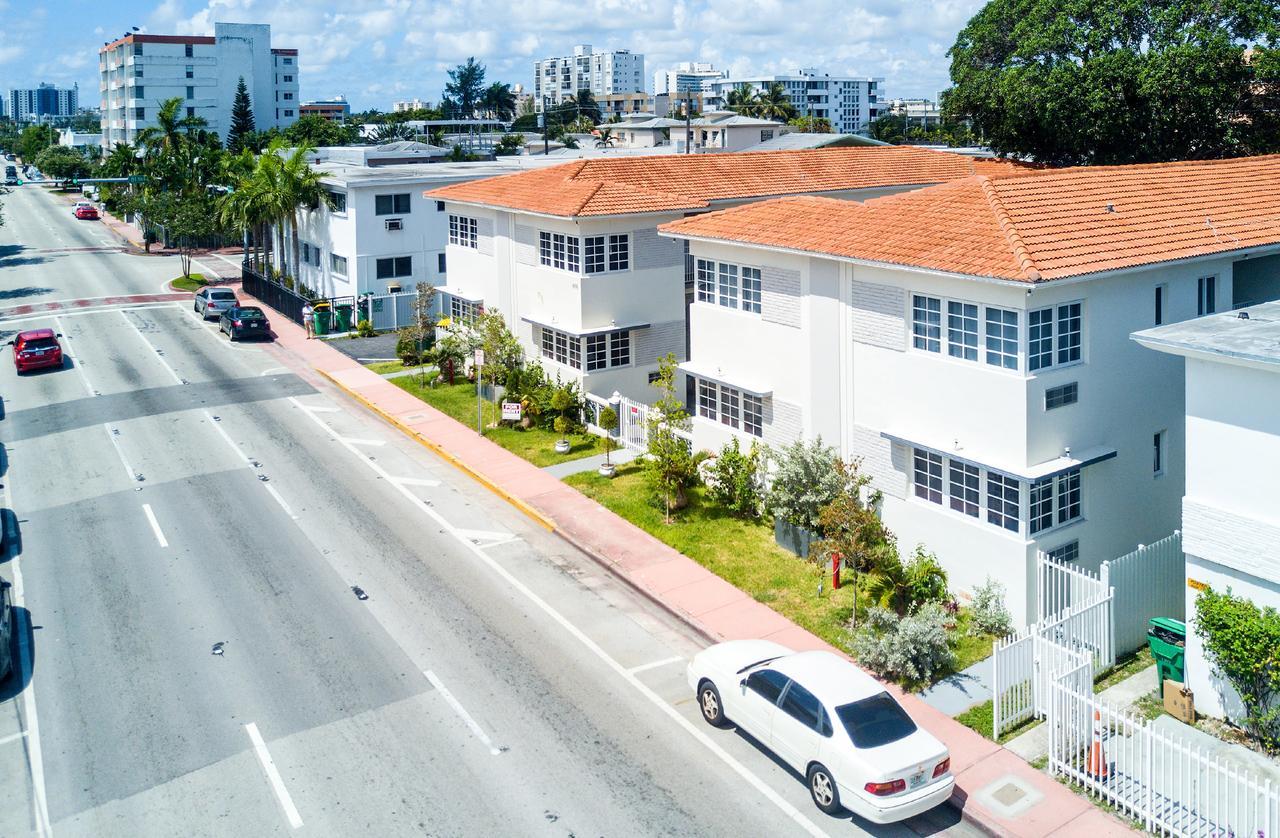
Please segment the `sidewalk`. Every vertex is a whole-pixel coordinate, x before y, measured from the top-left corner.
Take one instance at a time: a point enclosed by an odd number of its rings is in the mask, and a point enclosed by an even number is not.
[[[840,652],[678,552],[568,486],[554,476],[498,446],[318,340],[307,341],[301,327],[283,318],[273,319],[278,345],[405,432],[613,571],[629,585],[713,641],[763,637],[796,649],[823,649]],[[888,688],[916,720],[949,747],[957,786],[952,802],[966,820],[994,835],[1024,836],[1083,835],[1094,837],[1134,834],[1124,825],[1014,755],[917,698],[889,684]]]

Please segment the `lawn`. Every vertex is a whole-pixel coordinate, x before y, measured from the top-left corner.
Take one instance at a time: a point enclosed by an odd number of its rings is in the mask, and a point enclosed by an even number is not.
[[[536,428],[525,430],[506,426],[490,427],[496,420],[500,408],[485,400],[482,404],[485,437],[539,467],[544,467],[601,453],[600,438],[591,434],[570,434],[571,450],[566,454],[559,454],[553,449],[559,435],[552,431]],[[469,427],[475,429],[477,418],[476,386],[464,380],[454,385],[423,386],[417,376],[400,376],[389,381]]]
[[[395,372],[399,372],[407,369],[402,362],[398,360],[393,361],[382,361],[365,364],[366,368],[380,375]],[[433,369],[429,367],[425,369],[428,378],[433,377],[435,373]],[[415,366],[408,369],[417,369]]]
[[[208,284],[202,273],[193,273],[188,277],[179,277],[172,280],[171,284],[174,289],[181,291],[189,291],[193,293]]]

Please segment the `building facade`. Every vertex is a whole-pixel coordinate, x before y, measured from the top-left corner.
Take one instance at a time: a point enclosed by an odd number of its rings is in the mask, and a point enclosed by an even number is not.
[[[617,94],[643,93],[645,89],[644,56],[625,50],[594,52],[590,45],[577,45],[572,55],[536,61],[534,67],[534,104],[538,111],[558,105],[581,90],[590,90],[595,98]]]
[[[941,123],[941,110],[938,103],[924,99],[894,99],[889,101],[882,113],[886,112],[903,118],[908,126],[929,129],[938,127]]]
[[[709,104],[721,107],[732,90],[746,84],[759,93],[774,83],[781,83],[798,115],[829,119],[836,133],[856,133],[864,131],[880,112],[880,101],[883,97],[883,78],[835,76],[809,68],[789,74],[727,78],[712,82],[715,100]]]
[[[244,78],[250,96],[257,130],[284,128],[297,121],[299,114],[299,72],[297,50],[271,48],[270,25],[216,23],[214,36],[176,36],[132,34],[105,45],[99,51],[102,136],[106,149],[120,142],[135,143],[139,130],[154,125],[161,101],[177,97],[183,100],[182,115],[204,118],[207,129],[225,139],[239,79]]]
[[[715,70],[711,63],[693,62],[682,62],[669,69],[655,72],[653,92],[655,96],[663,94],[682,99],[685,94],[712,94],[715,83],[727,77],[727,72]]]
[[[303,103],[299,108],[299,116],[312,115],[319,116],[327,120],[337,122],[344,122],[350,115],[351,111],[349,103],[341,96],[331,100],[321,100]]]
[[[77,84],[69,88],[59,88],[49,83],[42,83],[35,88],[10,90],[6,101],[5,114],[16,122],[49,122],[71,118],[76,115],[79,105]]]
[[[1210,230],[1203,222],[1244,196],[1235,195],[1231,160],[1196,166],[1104,167],[1001,178],[976,177],[864,203],[807,198],[773,200],[669,224],[660,229],[691,242],[696,297],[690,309],[691,352],[683,368],[696,448],[717,451],[731,437],[774,445],[820,437],[847,459],[857,459],[883,495],[881,516],[907,553],[918,543],[937,553],[957,591],[971,590],[990,576],[1004,582],[1016,623],[1033,613],[1036,553],[1092,568],[1177,530],[1183,483],[1183,386],[1176,362],[1132,344],[1129,333],[1156,323],[1185,320],[1247,300],[1280,297],[1280,272],[1262,265],[1244,235],[1280,238],[1275,225],[1256,223],[1280,203],[1273,196],[1260,216]],[[1134,188],[1145,180],[1181,184],[1176,192]],[[1196,203],[1199,191],[1224,190],[1208,203]],[[1280,171],[1255,186],[1263,193]]]
[[[429,101],[414,98],[409,100],[400,100],[393,102],[392,109],[392,113],[397,113],[425,109],[429,109],[431,106]]]
[[[1194,693],[1196,710],[1202,714],[1239,720],[1245,713],[1238,694],[1206,657],[1203,641],[1195,631],[1196,598],[1205,587],[1252,600],[1259,608],[1280,608],[1280,504],[1269,478],[1280,470],[1280,303],[1273,302],[1135,333],[1134,339],[1146,347],[1185,358],[1185,424],[1177,429],[1184,438],[1186,470],[1185,494],[1182,500],[1182,528],[1185,557],[1188,626],[1185,657],[1185,681]],[[1280,275],[1280,254],[1245,262],[1248,274]]]

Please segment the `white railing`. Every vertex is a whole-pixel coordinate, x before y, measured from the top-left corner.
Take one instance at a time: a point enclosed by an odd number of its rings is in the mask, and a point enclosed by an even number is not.
[[[1045,621],[1063,612],[1073,604],[1095,599],[1106,592],[1108,587],[1098,575],[1067,562],[1050,560],[1042,551],[1037,558],[1037,602],[1036,621]]]
[[[648,450],[648,427],[650,406],[622,397],[614,408],[618,416],[618,427],[614,433],[619,443],[625,448],[640,453]],[[599,427],[597,421],[599,411],[611,405],[609,399],[589,393],[585,396],[588,430],[599,435],[605,435],[604,430]],[[692,446],[692,432],[687,428],[678,428],[673,432]]]
[[[1157,728],[1154,722],[1115,709],[1070,678],[1056,678],[1051,682],[1048,719],[1049,767],[1053,773],[1068,777],[1089,795],[1112,806],[1141,823],[1148,832],[1193,838],[1271,838],[1280,826],[1280,790],[1272,782],[1227,762],[1175,733]]]
[[[1114,645],[1117,655],[1130,652],[1146,644],[1149,618],[1159,616],[1185,619],[1184,558],[1180,531],[1176,531],[1171,535],[1150,545],[1141,546],[1133,552],[1102,565],[1100,575],[1102,583],[1114,589]]]

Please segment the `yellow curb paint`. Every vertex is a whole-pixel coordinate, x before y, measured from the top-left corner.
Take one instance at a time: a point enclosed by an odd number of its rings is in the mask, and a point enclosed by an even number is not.
[[[554,522],[477,471],[437,444],[427,439],[338,380],[325,370],[316,368],[317,372],[352,398],[359,402],[406,435],[468,475],[503,499],[550,532],[557,531]]]

